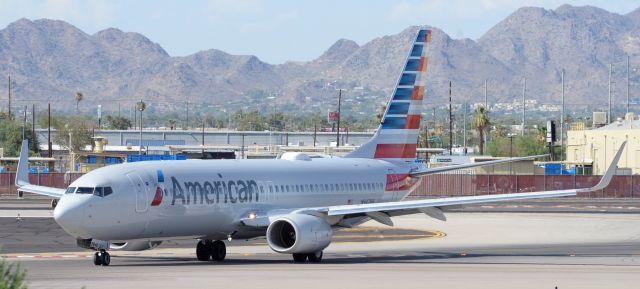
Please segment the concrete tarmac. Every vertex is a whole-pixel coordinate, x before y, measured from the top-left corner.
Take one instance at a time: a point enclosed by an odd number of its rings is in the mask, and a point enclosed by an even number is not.
[[[170,242],[155,250],[136,252],[112,252],[111,267],[97,267],[91,264],[91,252],[78,249],[69,244],[74,240],[59,231],[55,223],[43,218],[36,218],[27,225],[8,226],[14,218],[1,218],[0,236],[7,247],[12,249],[3,253],[4,258],[19,262],[28,269],[29,288],[166,288],[198,287],[241,288],[507,288],[637,288],[640,283],[640,214],[554,213],[470,213],[450,212],[446,223],[417,214],[393,219],[397,227],[408,229],[379,232],[389,228],[374,222],[366,223],[368,238],[338,240],[325,250],[324,261],[319,264],[293,264],[290,255],[275,254],[266,245],[264,239],[250,242],[234,241],[228,244],[227,260],[221,263],[196,261],[194,252],[195,240]],[[397,236],[424,235],[407,241]]]

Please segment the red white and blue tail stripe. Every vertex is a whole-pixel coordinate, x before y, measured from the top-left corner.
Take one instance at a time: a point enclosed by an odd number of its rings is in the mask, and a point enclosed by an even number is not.
[[[420,29],[416,36],[402,72],[385,112],[380,125],[374,136],[366,143],[356,150],[346,156],[350,158],[372,158],[398,162],[414,162],[416,155],[417,141],[421,118],[421,111],[425,88],[424,77],[428,62],[427,52],[432,30]]]

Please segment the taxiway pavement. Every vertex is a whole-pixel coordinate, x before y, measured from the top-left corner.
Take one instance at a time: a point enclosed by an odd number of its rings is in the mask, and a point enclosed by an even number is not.
[[[449,212],[447,222],[441,222],[422,215],[416,215],[394,218],[395,226],[406,230],[388,230],[385,226],[372,222],[365,224],[368,238],[339,240],[326,249],[323,262],[319,264],[297,264],[292,262],[290,256],[273,253],[262,240],[247,242],[235,241],[228,244],[227,261],[220,263],[195,261],[193,240],[170,242],[155,250],[136,252],[112,252],[111,267],[97,267],[91,264],[91,252],[79,250],[73,246],[73,239],[62,232],[52,220],[45,218],[24,219],[17,221],[14,217],[1,219],[0,236],[8,250],[2,253],[5,259],[19,262],[28,269],[29,288],[174,288],[189,287],[248,288],[537,288],[637,288],[640,283],[640,214],[574,213],[484,213]],[[405,240],[397,236],[424,234],[424,237]],[[10,221],[23,223],[10,226]]]

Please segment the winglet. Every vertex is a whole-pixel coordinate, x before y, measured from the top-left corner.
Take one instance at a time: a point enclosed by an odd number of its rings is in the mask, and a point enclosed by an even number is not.
[[[608,186],[614,175],[617,169],[617,165],[620,159],[626,145],[626,141],[624,141],[617,152],[611,163],[607,169],[605,173],[599,182],[599,183],[592,187],[578,190],[578,192],[591,192],[604,189]]]
[[[28,177],[29,170],[28,165],[28,140],[24,139],[22,142],[22,145],[17,168],[15,183],[18,187],[21,187],[30,184]]]

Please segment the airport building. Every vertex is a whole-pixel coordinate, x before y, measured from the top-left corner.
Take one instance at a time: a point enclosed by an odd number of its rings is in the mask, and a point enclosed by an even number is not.
[[[591,168],[593,175],[602,175],[623,141],[627,141],[625,152],[622,157],[618,166],[618,175],[625,175],[636,174],[640,173],[640,120],[634,118],[633,113],[629,113],[624,119],[620,119],[610,124],[594,129],[588,130],[576,126],[567,132],[566,164],[574,165],[588,169]]]

